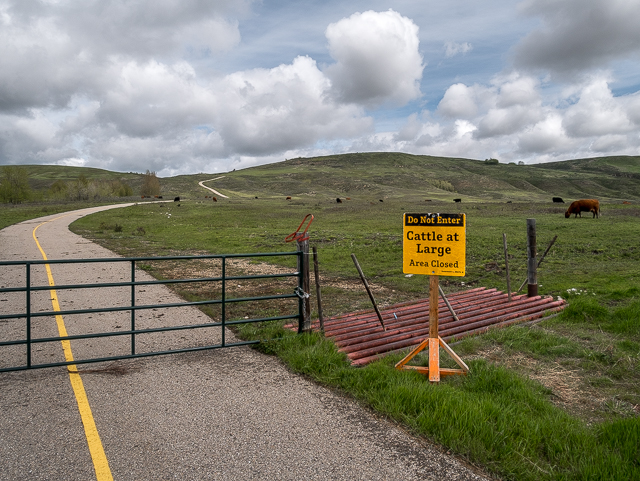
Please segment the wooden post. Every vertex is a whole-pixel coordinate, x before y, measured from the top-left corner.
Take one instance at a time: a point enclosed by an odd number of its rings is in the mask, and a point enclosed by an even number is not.
[[[527,219],[527,243],[528,265],[528,270],[527,272],[528,276],[527,280],[528,286],[528,297],[533,297],[538,295],[537,275],[536,248],[536,223],[535,219]]]
[[[511,302],[511,297],[510,274],[508,261],[508,257],[507,242],[506,233],[503,233],[503,244],[505,259],[506,278],[507,286],[508,297],[508,301]]]
[[[429,380],[432,382],[440,382],[439,352],[439,337],[438,332],[439,328],[438,324],[439,280],[439,275],[431,275],[430,278],[429,325]]]
[[[314,272],[316,288],[316,293],[318,308],[318,313],[320,329],[324,333],[324,325],[322,308],[321,295],[321,291],[319,278],[318,259],[317,253],[317,249],[315,246],[311,249],[313,250],[314,264]]]
[[[302,241],[297,237],[297,245],[298,251],[302,251],[302,255],[299,259],[298,271],[302,273],[302,289],[304,293],[304,296],[302,300],[303,304],[303,323],[301,331],[304,332],[309,332],[311,329],[311,315],[309,298],[310,282],[309,255],[309,242],[308,238]]]
[[[551,248],[557,239],[557,235],[556,234],[541,257],[537,264],[537,267],[540,267],[541,264]],[[519,293],[527,282],[528,278],[522,282],[517,292]]]

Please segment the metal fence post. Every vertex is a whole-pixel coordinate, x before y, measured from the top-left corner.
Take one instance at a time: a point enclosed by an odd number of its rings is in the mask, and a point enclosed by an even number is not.
[[[537,274],[536,249],[536,223],[535,219],[527,219],[527,245],[528,263],[527,267],[528,277],[527,281],[528,285],[528,297],[533,297],[538,295]]]
[[[303,294],[301,299],[302,303],[302,323],[299,327],[299,332],[307,332],[311,330],[311,315],[309,298],[310,282],[309,253],[309,239],[301,240],[298,237],[297,242],[297,250],[301,253],[298,258],[298,270],[301,274],[301,287]]]
[[[315,246],[312,248],[314,259],[314,270],[316,289],[316,293],[318,309],[319,326],[321,331],[324,332],[324,322],[322,309],[321,292],[318,263],[317,249]]]
[[[512,299],[511,292],[510,275],[508,259],[508,255],[507,240],[506,233],[503,233],[503,245],[505,260],[506,278],[507,286],[508,300],[510,303]]]

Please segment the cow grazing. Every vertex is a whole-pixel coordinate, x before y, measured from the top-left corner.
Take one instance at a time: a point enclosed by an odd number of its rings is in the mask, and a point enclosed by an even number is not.
[[[578,200],[571,203],[568,209],[565,213],[565,218],[569,218],[571,214],[575,214],[575,219],[579,214],[581,217],[581,212],[593,212],[593,218],[599,217],[600,211],[599,201],[594,199],[581,199],[583,200]]]
[[[552,200],[554,203],[564,203],[564,200],[562,198],[558,197],[553,197]]]
[[[180,197],[175,197],[174,200],[174,202],[178,202],[180,201]]]
[[[291,196],[287,196],[286,199],[287,200],[291,200],[292,199]]]
[[[342,200],[340,198],[336,198],[336,202],[338,203],[342,203]]]
[[[217,202],[217,198],[215,196],[211,196],[211,197],[213,201],[213,202]]]
[[[452,200],[456,203],[461,203],[462,199],[454,199]]]

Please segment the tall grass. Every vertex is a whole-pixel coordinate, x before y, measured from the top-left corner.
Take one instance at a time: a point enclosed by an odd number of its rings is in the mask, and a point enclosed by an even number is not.
[[[401,356],[391,356],[359,369],[351,368],[343,355],[337,352],[333,344],[317,334],[298,336],[271,327],[271,334],[283,339],[262,345],[265,352],[277,355],[292,369],[330,387],[339,388],[373,409],[406,426],[415,434],[427,437],[504,479],[533,480],[595,479],[620,480],[640,479],[640,418],[631,418],[590,426],[550,403],[548,389],[507,369],[479,360],[469,362],[470,374],[465,377],[444,378],[439,384],[430,384],[423,375],[413,372],[395,370],[393,366]],[[254,337],[251,327],[243,332],[243,336]]]

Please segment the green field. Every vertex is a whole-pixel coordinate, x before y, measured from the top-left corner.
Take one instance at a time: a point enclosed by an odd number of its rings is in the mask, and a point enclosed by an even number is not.
[[[640,176],[640,159],[631,157],[592,159],[534,166],[492,165],[479,161],[390,154],[355,154],[324,158],[300,159],[218,175],[204,174],[161,180],[166,197],[181,196],[180,203],[146,204],[101,213],[75,221],[71,229],[123,255],[277,252],[295,248],[284,240],[310,212],[315,218],[309,230],[310,244],[318,249],[325,316],[371,308],[349,255],[355,253],[382,306],[428,296],[428,276],[406,277],[402,271],[402,215],[406,212],[466,213],[467,219],[467,268],[465,277],[440,277],[445,293],[481,286],[507,290],[502,234],[507,236],[512,285],[516,289],[526,277],[526,219],[536,219],[539,253],[557,236],[557,240],[538,270],[539,294],[566,298],[570,305],[561,315],[538,324],[498,330],[455,344],[455,350],[472,369],[468,377],[447,378],[432,386],[422,375],[392,369],[403,354],[389,356],[364,368],[352,368],[330,342],[315,334],[298,336],[272,325],[242,330],[241,336],[263,338],[284,336],[284,340],[261,345],[264,351],[280,357],[291,369],[341,391],[418,434],[440,444],[494,476],[505,479],[640,479]],[[564,219],[565,204],[553,204],[550,197],[601,199],[602,216]],[[213,202],[197,182],[225,176],[207,184],[230,197]],[[26,205],[13,209],[32,216],[58,206]],[[18,217],[1,208],[0,225],[12,224]],[[166,277],[173,273],[154,265],[153,274]],[[235,310],[237,316],[262,314],[248,311]]]

